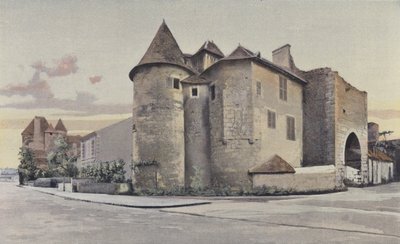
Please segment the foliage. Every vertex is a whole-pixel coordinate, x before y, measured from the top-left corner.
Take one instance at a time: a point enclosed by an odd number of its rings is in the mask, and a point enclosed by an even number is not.
[[[54,142],[54,146],[47,156],[48,164],[49,167],[48,172],[43,173],[46,175],[53,176],[57,176],[76,177],[78,174],[78,170],[76,166],[77,157],[72,155],[71,154],[70,145],[68,144],[63,136],[58,136]]]
[[[81,177],[89,178],[93,178],[97,181],[95,182],[108,183],[120,183],[125,182],[125,175],[126,171],[124,170],[125,162],[122,160],[117,160],[119,161],[103,162],[99,163],[99,164],[82,168],[81,173]]]
[[[20,163],[18,166],[18,171],[20,179],[20,184],[22,184],[26,181],[35,180],[36,178],[36,173],[38,169],[36,166],[34,159],[34,153],[32,149],[25,147],[21,147],[18,156],[19,154]]]

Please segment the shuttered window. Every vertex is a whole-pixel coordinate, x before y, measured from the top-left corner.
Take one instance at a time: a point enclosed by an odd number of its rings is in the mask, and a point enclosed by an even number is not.
[[[286,101],[287,99],[287,79],[281,76],[279,78],[279,98],[282,100]]]
[[[289,140],[293,140],[294,142],[295,138],[295,118],[290,116],[287,116],[287,139]]]
[[[268,128],[276,128],[276,113],[270,110],[268,110],[268,115],[267,113],[268,121]]]
[[[257,95],[261,96],[261,91],[262,87],[261,86],[261,82],[257,81],[256,84],[256,89]]]

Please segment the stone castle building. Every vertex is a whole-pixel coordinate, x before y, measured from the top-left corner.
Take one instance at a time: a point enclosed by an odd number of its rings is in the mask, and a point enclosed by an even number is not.
[[[145,188],[158,187],[165,188],[198,186],[203,187],[231,186],[235,189],[248,189],[255,186],[255,178],[282,176],[302,171],[305,166],[327,166],[335,169],[333,178],[329,178],[335,186],[340,186],[346,176],[346,167],[355,168],[360,176],[360,183],[367,180],[367,94],[350,85],[336,72],[327,67],[304,72],[297,68],[290,53],[290,44],[272,51],[272,62],[265,59],[257,52],[253,52],[240,45],[230,54],[225,56],[213,41],[206,41],[195,54],[191,55],[182,52],[167,25],[163,22],[142,59],[128,74],[134,85],[133,126],[133,162],[158,162],[157,167],[152,166],[135,172],[137,186]]]
[[[38,167],[42,168],[46,168],[48,166],[47,161],[47,155],[52,148],[53,148],[55,139],[62,135],[71,146],[71,153],[74,155],[79,155],[80,151],[80,136],[73,136],[67,135],[67,130],[64,124],[60,118],[55,127],[47,121],[45,117],[35,116],[34,118],[28,125],[21,134],[22,138],[22,146],[27,147],[33,150],[35,161]]]

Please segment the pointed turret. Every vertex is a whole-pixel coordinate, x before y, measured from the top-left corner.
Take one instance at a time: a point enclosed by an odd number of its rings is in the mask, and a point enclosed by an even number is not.
[[[191,71],[190,67],[187,66],[184,61],[184,56],[175,39],[170,30],[164,21],[163,21],[149,47],[137,66],[134,67],[129,74],[130,79],[133,80],[133,77],[137,68],[144,65],[157,64],[169,64],[179,66]]]
[[[67,130],[63,123],[61,119],[59,119],[55,127],[56,132],[57,131],[60,131],[67,132]]]
[[[224,55],[220,49],[218,47],[213,41],[206,41],[200,48],[196,53],[195,55],[200,52],[204,50],[205,51],[209,52],[219,57],[219,58],[223,58],[224,56]]]

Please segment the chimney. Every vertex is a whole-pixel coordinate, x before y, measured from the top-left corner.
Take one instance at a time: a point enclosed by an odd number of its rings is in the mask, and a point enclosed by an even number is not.
[[[293,58],[292,57],[290,51],[290,47],[292,47],[288,44],[285,45],[277,49],[272,52],[273,59],[273,63],[290,69],[291,70],[293,70],[294,66]]]

